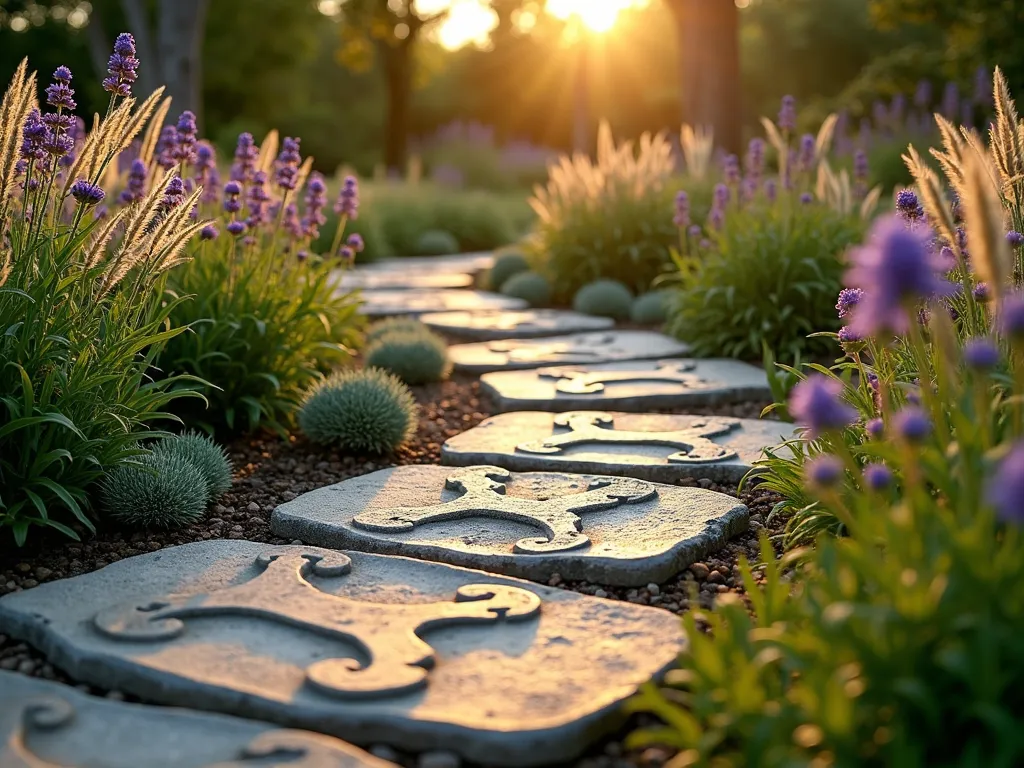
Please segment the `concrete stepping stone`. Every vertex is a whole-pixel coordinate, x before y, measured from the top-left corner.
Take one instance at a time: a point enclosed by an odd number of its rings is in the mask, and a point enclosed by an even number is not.
[[[649,359],[682,356],[689,352],[689,346],[666,335],[648,331],[610,331],[605,331],[535,339],[510,339],[455,345],[449,347],[449,355],[456,369],[470,373],[485,373],[494,371],[523,369],[554,365],[586,365],[628,360]]]
[[[418,270],[399,271],[384,270],[380,271],[358,270],[345,270],[340,276],[339,287],[345,290],[353,290],[358,289],[367,290],[450,289],[467,288],[473,285],[473,278],[470,274],[459,272],[429,272]]]
[[[422,315],[420,320],[435,330],[468,339],[487,341],[504,339],[555,336],[580,332],[608,330],[614,326],[614,320],[565,310],[545,309],[530,309],[514,311],[491,311],[479,312],[457,311],[434,313]]]
[[[492,397],[496,412],[527,410],[562,412],[577,410],[615,410],[641,413],[659,409],[675,409],[751,400],[770,402],[772,395],[763,369],[731,359],[673,359],[620,362],[604,364],[547,367],[528,370],[491,372],[481,376],[482,388]]]
[[[301,539],[325,547],[363,550],[444,562],[541,581],[558,572],[565,579],[620,586],[638,586],[664,581],[724,544],[727,539],[747,528],[748,509],[733,497],[702,489],[682,488],[617,477],[555,473],[511,473],[497,466],[448,467],[425,465],[392,468],[357,477],[306,494],[274,510],[271,529],[280,537]]]
[[[613,413],[598,411],[579,411],[557,414],[533,411],[501,414],[447,440],[442,449],[442,464],[454,466],[495,465],[519,472],[554,471],[617,475],[670,484],[682,478],[708,478],[719,483],[738,482],[753,466],[766,447],[773,447],[797,436],[793,425],[777,421],[682,415]]]
[[[71,687],[9,672],[0,672],[0,766],[6,768],[224,768],[255,766],[273,768],[396,768],[392,764],[336,739],[307,731],[281,729],[268,723],[188,710],[125,703],[87,695]]]
[[[383,259],[360,266],[356,269],[375,271],[394,271],[407,272],[412,270],[436,272],[442,271],[474,274],[492,268],[495,262],[495,258],[492,252],[475,252],[466,254],[435,256],[397,257]]]
[[[363,303],[360,309],[365,314],[371,316],[398,315],[419,315],[424,313],[453,310],[463,310],[472,311],[502,309],[522,309],[528,305],[523,300],[482,291],[455,289],[419,289],[397,290],[368,290],[361,293]]]
[[[677,617],[663,610],[595,598],[452,566],[356,552],[343,553],[306,546],[280,546],[236,540],[214,540],[183,545],[118,561],[100,570],[0,597],[0,625],[8,635],[30,642],[76,679],[117,689],[156,702],[235,714],[317,731],[361,744],[387,744],[412,751],[453,750],[472,761],[493,765],[525,766],[570,760],[607,726],[617,726],[619,706],[640,684],[668,669],[685,643]]]

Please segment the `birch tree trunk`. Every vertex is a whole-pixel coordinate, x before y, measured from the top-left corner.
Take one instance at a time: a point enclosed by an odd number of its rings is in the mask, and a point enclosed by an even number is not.
[[[208,0],[160,0],[157,17],[157,53],[162,81],[173,100],[172,113],[177,114],[188,108],[201,116],[201,58],[203,34],[208,6]]]

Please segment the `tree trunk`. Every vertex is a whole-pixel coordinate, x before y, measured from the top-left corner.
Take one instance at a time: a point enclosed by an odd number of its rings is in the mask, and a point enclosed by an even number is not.
[[[408,129],[411,109],[412,83],[412,42],[414,35],[410,34],[405,40],[393,45],[382,43],[382,49],[388,95],[385,132],[384,162],[389,172],[405,173],[407,164]]]
[[[166,93],[174,99],[172,113],[177,114],[187,109],[201,115],[201,52],[208,0],[161,0],[158,12],[157,39],[157,48],[163,82],[167,89]]]
[[[698,126],[711,126],[714,130],[716,144],[731,152],[739,152],[741,139],[739,102],[740,82],[738,11],[734,0],[669,0],[668,4],[675,18],[679,40],[682,111],[683,122]]]
[[[140,60],[137,96],[145,98],[162,84],[162,70],[157,49],[153,42],[152,26],[142,0],[121,0],[121,4],[129,29],[136,41],[137,58]],[[108,42],[108,47],[114,44],[112,40]]]

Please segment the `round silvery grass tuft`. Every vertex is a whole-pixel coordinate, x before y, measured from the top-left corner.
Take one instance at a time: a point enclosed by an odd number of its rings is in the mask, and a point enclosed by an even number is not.
[[[667,318],[669,299],[669,292],[662,290],[655,290],[637,297],[633,302],[631,310],[631,319],[636,323],[648,325],[663,324]]]
[[[416,404],[407,386],[396,376],[377,368],[340,371],[321,381],[309,390],[300,409],[298,417],[300,428],[315,443],[334,444],[348,452],[383,453],[396,449],[410,439],[416,428]]]
[[[126,525],[143,528],[178,528],[195,522],[203,517],[208,501],[207,484],[202,472],[196,465],[180,454],[165,452],[158,452],[141,457],[138,464],[122,466],[109,473],[101,483],[100,493],[102,506],[110,517]]]
[[[508,280],[515,275],[529,270],[530,266],[525,256],[517,252],[508,252],[497,257],[488,275],[488,286],[493,291],[500,291]]]
[[[519,272],[506,280],[500,291],[503,295],[522,299],[528,302],[531,307],[540,307],[548,305],[551,300],[552,290],[548,279],[536,271]]]
[[[214,500],[230,489],[232,473],[231,463],[224,449],[214,442],[212,438],[194,431],[183,434],[167,437],[157,442],[153,447],[153,453],[181,456],[195,465],[201,472],[205,480],[208,492],[208,501]]]
[[[367,332],[365,338],[365,343],[368,347],[388,336],[393,334],[430,333],[429,327],[417,319],[401,317],[392,317],[378,322],[372,325]]]
[[[590,283],[580,288],[573,299],[573,309],[581,313],[618,319],[628,319],[631,314],[633,299],[632,293],[626,285],[615,280],[601,279]]]
[[[434,256],[456,254],[461,251],[459,242],[450,232],[443,230],[428,230],[420,235],[417,241],[415,255]]]
[[[437,335],[428,331],[423,332],[403,333],[393,332],[382,337],[369,348],[366,355],[366,366],[379,368],[393,373],[406,383],[413,385],[441,381],[449,375],[452,367],[444,340]]]

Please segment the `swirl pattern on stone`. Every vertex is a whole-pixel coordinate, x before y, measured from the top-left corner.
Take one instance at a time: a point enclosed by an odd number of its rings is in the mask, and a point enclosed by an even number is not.
[[[569,447],[580,445],[642,445],[665,446],[680,449],[667,457],[668,461],[674,463],[707,463],[728,460],[737,456],[736,451],[712,442],[709,438],[727,435],[740,426],[739,420],[715,418],[695,420],[690,427],[681,430],[654,432],[615,430],[613,417],[606,413],[591,413],[571,412],[555,416],[554,423],[555,428],[568,428],[566,432],[557,433],[552,436],[518,445],[515,451],[536,454],[559,454]]]
[[[5,768],[62,768],[57,765],[36,756],[28,743],[32,734],[41,734],[57,730],[69,724],[74,720],[75,712],[71,703],[64,699],[56,696],[39,696],[26,702],[21,713],[21,725],[8,738],[6,744],[0,746],[0,767]]]
[[[606,384],[633,383],[678,383],[681,389],[697,388],[707,383],[702,379],[690,373],[697,367],[693,361],[662,361],[657,364],[656,369],[593,371],[557,367],[541,369],[537,374],[542,378],[557,379],[555,387],[557,392],[577,395],[603,393]]]
[[[552,361],[569,364],[593,362],[628,355],[628,350],[614,345],[617,337],[613,334],[599,334],[581,334],[570,341],[526,344],[514,341],[496,341],[488,344],[488,349],[493,352],[506,354],[509,363],[522,363]]]
[[[312,574],[322,578],[340,577],[351,570],[351,559],[342,553],[314,554],[297,547],[280,547],[261,554],[255,562],[262,572],[250,581],[204,594],[169,597],[114,607],[96,614],[93,624],[100,633],[114,640],[159,642],[174,640],[185,632],[185,619],[218,616],[249,617],[273,622],[354,646],[361,661],[348,657],[325,659],[306,668],[306,682],[325,695],[345,699],[393,696],[423,688],[428,683],[428,671],[436,664],[436,653],[419,635],[430,629],[449,625],[524,620],[538,615],[541,599],[531,591],[502,585],[470,584],[458,589],[453,601],[418,604],[371,603],[322,592],[306,579]]]
[[[545,537],[529,537],[518,540],[514,546],[514,552],[529,554],[569,551],[589,545],[589,537],[583,534],[580,513],[610,509],[623,504],[639,503],[657,496],[657,489],[647,482],[625,478],[603,478],[590,481],[587,491],[545,499],[532,499],[506,496],[506,485],[512,478],[508,471],[494,466],[477,466],[455,471],[447,478],[445,488],[463,494],[454,500],[424,507],[406,507],[376,510],[358,515],[352,521],[356,527],[378,532],[406,532],[424,523],[482,517],[510,520],[541,528]]]

